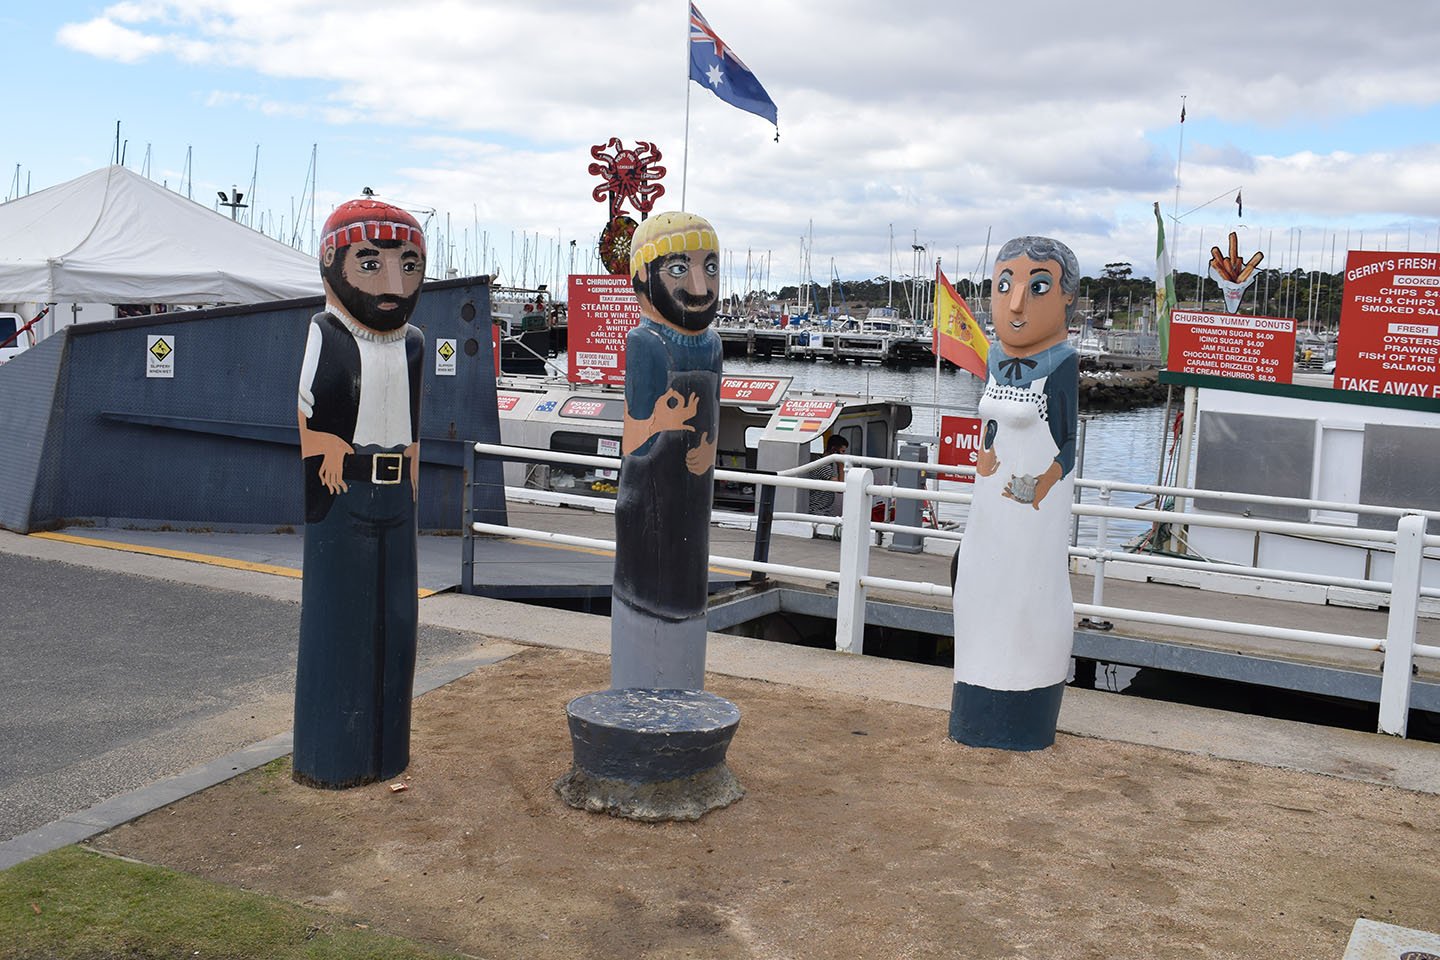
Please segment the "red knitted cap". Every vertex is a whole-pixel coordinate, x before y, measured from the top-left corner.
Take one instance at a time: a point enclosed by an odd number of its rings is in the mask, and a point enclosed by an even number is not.
[[[322,229],[320,252],[322,259],[327,249],[343,247],[366,240],[397,240],[414,242],[423,255],[425,251],[425,238],[421,226],[411,214],[393,205],[371,198],[363,198],[342,203],[327,218]]]

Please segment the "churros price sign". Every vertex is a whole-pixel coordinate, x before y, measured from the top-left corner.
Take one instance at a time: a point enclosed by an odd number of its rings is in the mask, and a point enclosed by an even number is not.
[[[1440,399],[1440,258],[1437,254],[1351,251],[1347,259],[1334,385],[1339,389]]]
[[[642,318],[630,277],[619,275],[572,275],[570,279],[568,310],[568,380],[573,383],[624,384],[625,344],[627,334]]]
[[[1236,378],[1260,382],[1289,383],[1293,380],[1295,324],[1294,319],[1204,313],[1176,310],[1171,317],[1168,369],[1175,372]]]

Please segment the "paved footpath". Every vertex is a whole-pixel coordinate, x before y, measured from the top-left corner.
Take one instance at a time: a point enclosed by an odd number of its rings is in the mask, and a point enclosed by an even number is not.
[[[0,532],[0,562],[7,598],[0,608],[0,703],[0,841],[291,728],[299,613],[298,580],[59,543]],[[481,640],[474,635],[427,624],[420,632],[420,672],[475,656]]]
[[[0,532],[0,570],[9,589],[0,613],[0,695],[8,706],[0,723],[0,868],[97,832],[288,752],[300,583],[290,578],[169,558],[138,555]],[[1440,745],[1073,689],[1066,694],[1060,725],[1069,734],[1143,744],[1440,793]],[[418,693],[450,681],[531,645],[607,654],[609,618],[442,593],[422,600]],[[712,672],[930,707],[942,726],[950,695],[951,670],[711,633],[707,666]]]

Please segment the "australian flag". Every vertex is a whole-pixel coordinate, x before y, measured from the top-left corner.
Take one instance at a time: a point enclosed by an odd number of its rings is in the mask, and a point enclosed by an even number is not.
[[[734,106],[767,119],[778,127],[778,115],[776,105],[755,76],[727,44],[719,38],[695,6],[690,4],[690,79],[710,90],[722,100]]]

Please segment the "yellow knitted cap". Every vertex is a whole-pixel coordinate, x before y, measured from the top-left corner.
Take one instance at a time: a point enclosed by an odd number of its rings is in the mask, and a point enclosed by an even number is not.
[[[672,211],[654,215],[641,223],[631,238],[631,278],[642,275],[650,262],[668,254],[702,250],[718,251],[718,241],[714,229],[707,220],[692,213]]]

